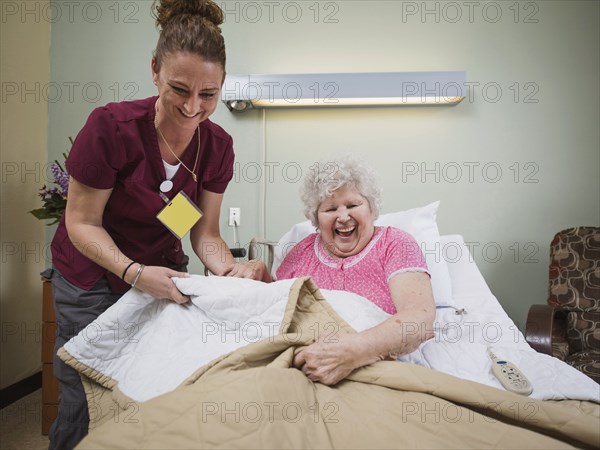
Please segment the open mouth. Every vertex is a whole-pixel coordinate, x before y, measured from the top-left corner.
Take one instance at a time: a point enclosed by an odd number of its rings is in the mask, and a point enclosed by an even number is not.
[[[183,110],[179,109],[178,109],[182,116],[183,116],[189,119],[192,119],[198,116],[200,113],[195,114],[191,115],[186,114]]]
[[[356,228],[354,225],[353,227],[349,227],[345,228],[335,229],[335,233],[339,236],[344,237],[350,237],[355,230]]]

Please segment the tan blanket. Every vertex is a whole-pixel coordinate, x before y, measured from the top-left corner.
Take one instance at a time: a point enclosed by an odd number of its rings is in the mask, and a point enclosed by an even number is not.
[[[600,405],[587,402],[569,401],[558,402],[534,400],[407,363],[383,361],[356,371],[333,388],[311,382],[299,371],[291,367],[294,353],[301,347],[312,343],[316,334],[331,331],[333,323],[345,332],[354,332],[330,307],[310,279],[300,279],[293,285],[280,336],[249,345],[219,359],[200,369],[175,391],[139,404],[119,393],[113,380],[94,372],[61,350],[60,356],[90,379],[86,382],[92,430],[78,448],[349,448],[600,448]]]

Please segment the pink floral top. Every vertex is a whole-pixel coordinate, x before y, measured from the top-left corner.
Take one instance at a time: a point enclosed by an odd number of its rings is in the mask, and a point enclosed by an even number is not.
[[[389,314],[395,314],[396,310],[388,285],[389,280],[398,273],[409,272],[427,272],[426,262],[418,244],[412,236],[406,232],[392,227],[377,227],[371,240],[361,252],[355,255],[341,259],[333,258],[325,251],[319,233],[313,233],[294,246],[285,258],[276,272],[277,280],[306,276],[310,276],[321,289],[345,290],[365,297]]]

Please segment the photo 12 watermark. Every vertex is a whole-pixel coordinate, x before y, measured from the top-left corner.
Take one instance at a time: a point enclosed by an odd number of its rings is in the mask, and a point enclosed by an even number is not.
[[[534,424],[538,422],[536,416],[539,411],[539,405],[534,401],[522,403],[520,402],[504,403],[492,402],[469,402],[461,406],[448,402],[426,402],[404,401],[400,404],[401,422],[406,423],[415,421],[429,424],[452,423],[495,423],[507,419]]]
[[[140,408],[138,403],[133,401],[129,401],[123,404],[119,402],[113,402],[102,404],[98,402],[88,402],[88,411],[90,424],[110,422],[116,423],[135,424],[139,422],[138,414]]]
[[[518,161],[502,162],[490,161],[437,161],[433,162],[421,161],[402,161],[399,168],[400,179],[402,183],[421,183],[476,184],[480,183],[495,184],[502,182],[518,184],[537,184],[541,182],[541,168],[538,162],[532,161]],[[319,163],[314,163],[309,166],[304,166],[294,161],[281,162],[277,161],[253,162],[243,162],[235,161],[234,166],[234,173],[232,181],[236,183],[286,183],[297,184],[310,172],[320,172],[320,179],[324,182],[334,181],[337,170],[335,163],[326,163],[323,167],[319,167]],[[9,167],[12,176],[20,172],[18,167],[13,164]]]
[[[28,423],[37,423],[41,424],[42,418],[47,412],[38,399],[33,396],[27,396],[19,401],[2,408],[0,411],[0,424],[2,427],[2,433],[4,434],[5,430],[14,429]]]
[[[274,161],[266,161],[262,163],[253,162],[241,163],[236,161],[234,164],[234,172],[233,181],[236,183],[244,182],[253,184],[265,181],[269,183],[273,183],[282,182],[295,184],[302,180],[303,176],[303,170],[300,164],[292,161],[283,163]]]
[[[225,23],[239,23],[243,22],[253,24],[261,24],[286,23],[291,24],[304,23],[327,24],[336,24],[340,22],[339,15],[341,6],[341,2],[326,1],[303,1],[221,1],[217,3],[223,11],[225,18]]]
[[[541,89],[539,83],[532,81],[495,81],[490,80],[482,81],[477,81],[467,81],[464,83],[466,95],[465,101],[469,103],[475,103],[481,101],[494,104],[502,102],[508,102],[518,104],[536,104],[540,103],[539,93]]]
[[[248,423],[269,422],[267,423],[281,422],[294,423],[310,421],[314,423],[338,423],[339,405],[335,402],[304,404],[297,402],[264,401],[258,402],[201,402],[201,417],[202,423],[210,423],[216,421],[224,423],[234,423],[238,424],[242,422]]]
[[[405,24],[414,23],[446,23],[450,24],[463,23],[484,23],[495,24],[501,22],[507,22],[523,24],[537,24],[540,20],[540,3],[531,1],[413,1],[401,1],[401,23]]]
[[[131,81],[118,81],[107,83],[102,83],[95,81],[28,82],[16,80],[6,80],[1,82],[0,95],[2,103],[21,103],[25,104],[42,103],[54,104],[61,103],[73,104],[79,103],[102,104],[106,103],[132,100],[136,99],[140,89],[139,83]]]
[[[376,84],[361,86],[361,97],[355,98],[354,89],[346,77],[345,81],[337,81],[332,74],[306,74],[293,81],[281,81],[274,75],[255,76],[249,82],[246,76],[232,75],[227,79],[222,91],[222,99],[226,102],[248,102],[257,107],[314,106],[359,105],[363,102],[390,102],[396,105],[442,105],[455,104],[460,101],[471,103],[503,104],[508,103],[534,105],[540,103],[541,86],[536,81],[526,80],[473,80],[461,82],[451,81],[421,81],[417,75],[403,74],[390,74],[398,79],[387,83],[384,89]]]
[[[426,183],[439,183],[457,184],[462,183],[475,184],[479,183],[496,184],[503,181],[516,184],[536,184],[540,182],[540,167],[538,163],[533,161],[513,161],[508,163],[493,161],[451,161],[447,162],[403,161],[400,166],[400,178],[403,183],[415,182]]]
[[[71,24],[81,23],[88,24],[105,23],[136,24],[140,22],[141,15],[140,2],[132,1],[104,0],[97,1],[55,0],[49,1],[27,0],[16,1],[2,0],[0,6],[0,23],[19,23],[23,24],[38,23],[45,23],[56,24],[60,22]],[[143,1],[142,5],[148,4],[148,17],[150,14],[151,1]]]

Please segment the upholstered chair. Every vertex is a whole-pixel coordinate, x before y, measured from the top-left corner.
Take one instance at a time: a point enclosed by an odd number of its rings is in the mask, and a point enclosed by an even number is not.
[[[600,383],[600,227],[573,227],[557,233],[551,243],[549,273],[549,285],[547,305],[534,305],[530,308],[526,325],[526,338],[530,345],[538,351],[558,357]]]

